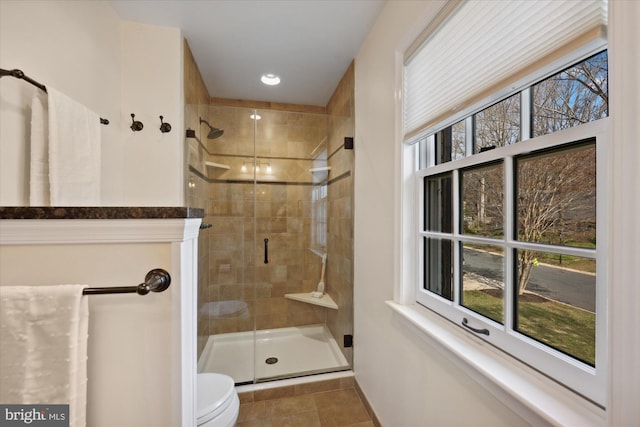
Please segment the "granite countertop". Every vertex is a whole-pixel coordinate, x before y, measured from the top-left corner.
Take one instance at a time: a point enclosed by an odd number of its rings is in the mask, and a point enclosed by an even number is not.
[[[175,218],[204,218],[204,210],[199,208],[181,207],[0,207],[0,219],[156,219],[160,218],[164,219]]]

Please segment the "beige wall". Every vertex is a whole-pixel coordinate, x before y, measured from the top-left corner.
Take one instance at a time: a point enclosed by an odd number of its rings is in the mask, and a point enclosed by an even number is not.
[[[182,46],[180,29],[150,26],[121,21],[109,4],[103,1],[80,2],[76,1],[23,1],[3,0],[0,4],[0,63],[3,68],[19,68],[36,81],[65,93],[110,121],[110,125],[102,126],[102,205],[147,206],[151,205],[180,206],[184,204],[183,179]],[[1,99],[0,113],[0,206],[27,206],[29,199],[29,149],[30,103],[35,87],[21,80],[5,77],[0,80]],[[145,124],[144,130],[134,134],[129,128],[132,113]],[[174,127],[167,135],[160,133],[160,114]]]
[[[123,155],[124,172],[122,203],[126,205],[143,206],[184,206],[183,161],[184,146],[183,105],[183,42],[180,29],[147,25],[125,21],[121,23],[122,45],[122,106],[120,120],[121,139],[125,145]],[[144,130],[134,133],[129,127],[131,123],[131,113],[144,124]],[[173,126],[170,133],[160,133],[160,115]]]
[[[640,37],[640,32],[637,23],[640,19],[640,5],[637,1],[610,1],[609,26],[609,82],[611,105],[610,113],[609,194],[610,199],[609,216],[610,249],[606,255],[609,261],[608,303],[609,381],[608,421],[610,426],[640,425],[640,363],[640,348],[636,326],[640,321],[640,288],[637,281],[640,276],[640,264],[637,257],[640,252],[640,228],[638,220],[640,216],[640,170],[637,163],[640,158],[640,147],[638,140],[640,129],[640,87],[638,76],[640,65],[640,48],[637,41]]]
[[[104,2],[44,1],[4,1],[0,2],[0,66],[5,69],[17,68],[38,82],[54,87],[87,106],[111,121],[111,125],[102,127],[103,148],[103,196],[109,199],[121,197],[123,176],[122,158],[125,145],[119,138],[122,66],[120,30],[120,20],[111,7]],[[29,206],[29,146],[30,106],[33,93],[39,89],[15,78],[3,77],[0,81],[1,100],[0,109],[0,206]]]
[[[87,375],[87,425],[95,427],[134,426],[168,426],[195,425],[196,411],[195,390],[196,386],[194,293],[195,277],[195,257],[198,219],[64,220],[0,220],[0,286],[35,286],[74,283],[95,287],[134,286],[143,281],[147,272],[154,268],[162,268],[170,273],[172,280],[170,287],[162,293],[151,293],[143,297],[133,294],[85,296],[89,299],[89,325]],[[34,268],[25,268],[25,259],[29,261]]]
[[[401,271],[395,251],[402,245],[400,233],[401,204],[398,181],[401,151],[398,145],[401,140],[400,99],[395,91],[401,84],[401,70],[394,65],[401,61],[403,51],[435,14],[438,2],[393,1],[387,4],[356,57],[356,138],[357,144],[355,206],[355,371],[357,380],[383,425],[398,426],[446,425],[451,426],[481,426],[520,425],[524,423],[518,413],[522,408],[508,408],[481,386],[420,333],[391,312],[383,303],[392,299]],[[609,365],[607,425],[637,425],[640,419],[639,396],[640,369],[637,363],[640,347],[630,344],[630,325],[638,324],[640,293],[637,286],[638,264],[635,260],[640,246],[637,220],[640,206],[637,188],[640,184],[637,165],[638,153],[637,135],[640,92],[637,76],[639,54],[637,40],[640,9],[637,2],[613,0],[609,4],[609,77],[611,105],[610,124],[608,192],[611,203],[606,212],[611,241],[603,264],[608,265]]]
[[[398,82],[397,57],[425,25],[426,19],[434,14],[437,2],[393,1],[387,3],[356,57],[355,79],[356,83],[355,100],[357,155],[355,159],[355,283],[354,368],[357,381],[384,426],[517,426],[526,424],[519,416],[480,386],[446,356],[431,345],[405,323],[394,316],[384,302],[394,297],[396,251],[401,244],[396,219],[400,203],[397,186],[400,123],[396,121],[398,100],[395,90]]]

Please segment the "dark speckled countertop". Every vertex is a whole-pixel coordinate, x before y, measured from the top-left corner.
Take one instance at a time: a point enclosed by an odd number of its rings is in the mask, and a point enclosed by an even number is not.
[[[200,218],[204,218],[204,210],[199,208],[179,207],[0,207],[0,219],[139,219]]]

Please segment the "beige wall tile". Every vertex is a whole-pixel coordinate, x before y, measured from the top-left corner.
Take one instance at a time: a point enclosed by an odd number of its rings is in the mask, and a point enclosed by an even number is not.
[[[254,318],[258,329],[314,324],[327,322],[337,341],[341,343],[343,334],[352,332],[352,311],[349,306],[339,312],[285,299],[284,293],[309,292],[317,286],[320,273],[320,258],[307,250],[312,241],[311,230],[314,206],[311,200],[312,184],[353,170],[353,152],[340,149],[345,136],[353,136],[353,66],[351,66],[334,93],[326,109],[300,108],[293,106],[212,99],[204,111],[195,100],[189,116],[192,124],[200,114],[213,125],[225,130],[224,136],[204,143],[212,154],[207,160],[229,165],[230,169],[207,168],[209,183],[200,178],[196,185],[201,194],[189,194],[190,201],[202,203],[213,225],[208,243],[209,268],[203,269],[209,277],[207,291],[198,293],[207,300],[244,298],[250,307],[250,317],[237,319],[212,319],[202,327],[203,331],[229,332],[251,330]],[[329,245],[326,249],[329,253],[326,279],[328,292],[341,304],[351,304],[353,243],[352,205],[353,178],[334,180],[328,185],[327,220]],[[260,183],[254,188],[252,184],[253,172],[241,173],[242,162],[253,161],[254,144],[261,163],[272,165],[272,174],[257,173]],[[327,165],[326,155],[335,152],[328,164],[333,168],[330,174],[311,174],[309,168]],[[269,238],[269,264],[263,264],[263,240]],[[259,108],[262,119],[256,123],[248,117],[253,108]],[[198,83],[190,83],[192,87],[187,95],[195,99]],[[185,79],[193,79],[194,72],[185,70]],[[292,185],[266,183],[279,179]],[[254,124],[257,131],[254,139]]]

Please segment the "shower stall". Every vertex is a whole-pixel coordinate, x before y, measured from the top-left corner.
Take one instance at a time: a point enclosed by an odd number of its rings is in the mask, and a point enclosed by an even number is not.
[[[214,105],[187,106],[187,123],[193,126],[186,134],[189,205],[205,208],[204,227],[200,234],[198,312],[198,372],[218,372],[231,376],[238,385],[350,369],[352,362],[353,306],[353,222],[352,218],[353,192],[353,118],[346,113],[285,111]]]

